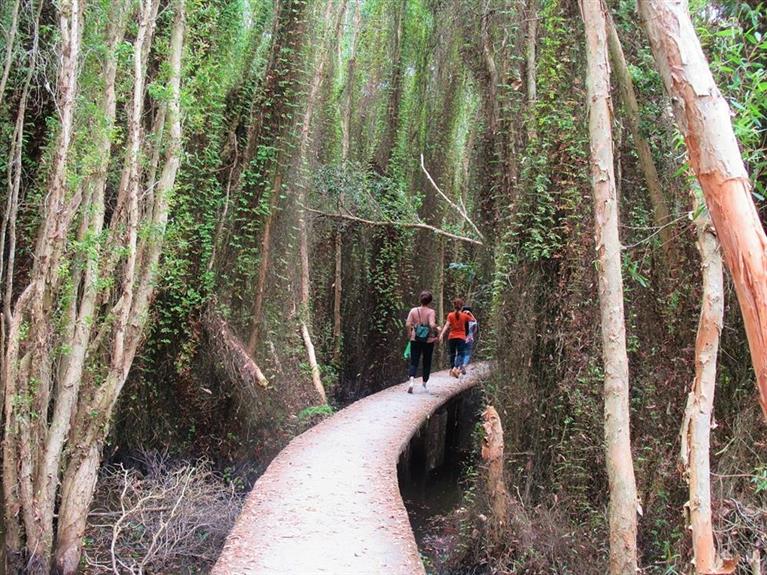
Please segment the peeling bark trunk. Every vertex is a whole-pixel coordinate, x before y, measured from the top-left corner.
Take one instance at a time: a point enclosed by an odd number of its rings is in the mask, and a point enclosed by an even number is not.
[[[640,111],[631,77],[620,41],[612,18],[608,12],[607,17],[608,43],[610,59],[613,66],[614,76],[617,82],[630,131],[635,145],[641,169],[645,179],[653,212],[654,225],[659,229],[659,235],[662,243],[661,248],[667,268],[672,269],[676,262],[673,239],[670,213],[648,141],[642,134],[640,126]]]
[[[721,245],[725,263],[732,276],[745,325],[763,413],[767,418],[767,238],[750,194],[751,187],[732,127],[729,107],[716,86],[690,18],[686,1],[639,0],[639,8],[661,76],[672,99],[676,120],[685,138],[691,165],[700,183]]]
[[[36,244],[34,262],[29,282],[12,311],[3,367],[3,382],[5,390],[5,432],[3,445],[4,485],[7,535],[6,544],[8,562],[12,564],[25,552],[28,573],[45,573],[49,570],[50,552],[52,544],[52,521],[53,509],[37,503],[38,490],[34,485],[39,453],[46,427],[44,418],[31,416],[34,412],[47,413],[51,381],[52,358],[48,349],[48,340],[53,331],[47,300],[58,284],[57,270],[68,227],[76,207],[77,197],[68,199],[66,177],[73,133],[75,103],[78,95],[78,69],[82,23],[82,8],[78,0],[61,3],[59,10],[60,50],[57,103],[60,116],[60,124],[44,208],[44,216]],[[21,327],[25,321],[30,326],[27,338],[22,338]],[[22,405],[17,402],[18,395],[31,398]]]
[[[595,241],[599,264],[597,273],[598,277],[604,369],[604,398],[606,461],[610,490],[609,518],[610,534],[610,550],[609,573],[613,575],[635,575],[637,570],[636,529],[637,496],[631,452],[630,435],[628,363],[626,348],[621,267],[621,249],[618,230],[618,209],[616,198],[611,128],[612,124],[606,30],[606,10],[601,0],[581,0],[581,8],[586,34],[587,62],[587,80],[591,153],[591,172],[595,206]]]
[[[723,265],[718,242],[708,213],[703,203],[695,196],[695,210],[705,210],[696,219],[697,245],[701,258],[703,289],[702,303],[695,346],[695,379],[689,396],[681,433],[681,459],[688,477],[690,498],[688,503],[695,569],[697,574],[730,573],[716,553],[712,526],[709,451],[710,447],[710,431],[714,400],[718,349],[723,320],[724,302]]]
[[[482,415],[484,434],[481,450],[481,456],[487,470],[487,484],[494,527],[501,527],[507,523],[509,496],[505,485],[504,474],[504,445],[503,432],[499,415],[493,406],[488,406]]]
[[[54,564],[57,573],[68,575],[77,572],[88,511],[93,495],[103,443],[107,435],[113,410],[126,380],[138,347],[142,340],[149,307],[154,291],[158,266],[168,217],[169,199],[180,163],[182,140],[180,102],[181,64],[185,31],[185,0],[174,0],[173,5],[175,14],[170,43],[170,64],[171,74],[169,85],[170,99],[167,104],[166,121],[170,127],[164,165],[154,195],[144,197],[149,201],[145,209],[141,209],[138,195],[128,200],[128,220],[132,229],[138,228],[140,213],[146,216],[141,219],[157,231],[156,236],[139,241],[130,231],[130,243],[134,253],[128,257],[125,266],[121,296],[114,308],[120,308],[121,320],[115,323],[111,349],[109,370],[102,385],[79,398],[78,409],[69,439],[73,447],[61,484],[61,498]],[[158,3],[154,1],[141,7],[149,30],[153,30]],[[142,91],[142,83],[133,86],[135,95]],[[143,51],[137,51],[133,53],[137,60]],[[113,226],[109,233],[120,234]],[[137,194],[138,188],[134,187],[133,192]]]

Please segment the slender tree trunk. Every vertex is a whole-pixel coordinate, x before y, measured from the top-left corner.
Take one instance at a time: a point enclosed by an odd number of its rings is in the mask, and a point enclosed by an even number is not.
[[[335,364],[340,367],[342,363],[341,355],[342,351],[342,282],[343,277],[342,273],[343,251],[343,234],[341,226],[336,229],[335,238],[335,269],[334,292],[334,327],[333,331],[334,343],[334,351],[333,356]]]
[[[346,3],[341,1],[333,22],[331,18],[334,0],[327,0],[323,21],[330,26],[320,46],[320,51],[309,93],[303,119],[298,154],[297,199],[299,206],[298,218],[299,252],[301,265],[300,282],[301,332],[306,348],[314,386],[323,403],[327,402],[308,321],[311,302],[310,293],[309,243],[306,210],[306,176],[312,120],[324,77],[324,71],[329,59],[331,40],[338,38],[345,11]]]
[[[377,154],[377,163],[381,173],[386,173],[394,149],[399,120],[402,91],[403,62],[402,53],[405,14],[408,0],[402,0],[394,15],[393,32],[393,44],[391,50],[392,69],[390,79],[387,103],[386,123]]]
[[[351,47],[350,54],[347,64],[343,112],[341,119],[342,141],[342,160],[344,164],[349,161],[351,146],[351,135],[354,105],[354,92],[356,65],[356,58],[361,20],[361,13],[360,0],[354,0],[354,11],[352,17],[352,26],[350,43]],[[339,367],[342,363],[341,355],[342,349],[342,307],[343,275],[342,271],[343,261],[343,228],[340,224],[336,229],[335,246],[336,255],[335,260],[334,307],[334,363]],[[339,204],[343,205],[343,195],[340,196]]]
[[[247,352],[252,358],[258,345],[261,331],[261,321],[268,271],[271,264],[270,253],[271,249],[271,239],[274,217],[282,190],[282,175],[278,168],[278,172],[275,176],[269,201],[269,211],[265,222],[260,244],[260,250],[259,269],[253,305],[251,310],[252,324],[247,346]]]
[[[134,255],[127,258],[124,273],[122,295],[115,307],[123,306],[121,321],[115,323],[109,372],[104,382],[87,397],[80,397],[80,404],[70,436],[70,444],[74,446],[63,477],[55,554],[55,572],[66,575],[75,574],[79,565],[82,541],[96,480],[102,447],[107,434],[113,411],[142,338],[148,310],[154,290],[158,265],[168,216],[169,196],[173,188],[181,156],[180,80],[185,26],[185,0],[174,0],[175,17],[170,42],[170,62],[171,76],[169,84],[170,99],[167,104],[166,121],[169,126],[169,137],[164,166],[149,207],[141,211],[137,198],[128,200],[129,212],[126,216],[132,228],[137,228],[139,215],[143,211],[147,224],[157,231],[157,236],[149,240],[139,240],[135,237],[130,240]],[[154,17],[156,4],[144,5],[144,18],[149,10],[149,19]],[[137,94],[142,86],[138,84],[133,87]],[[127,288],[131,290],[130,298],[126,296]],[[138,60],[140,51],[136,50],[134,54]]]
[[[361,21],[361,13],[360,0],[354,0],[354,11],[352,19],[352,26],[350,43],[351,47],[350,54],[347,65],[343,112],[341,120],[342,138],[342,161],[347,162],[350,156],[352,123],[354,108],[354,89],[356,74],[356,57],[358,45],[359,32]]]
[[[535,118],[532,111],[537,99],[536,64],[537,24],[538,23],[537,6],[537,0],[528,0],[527,7],[526,61],[527,104],[528,114],[528,140],[533,140],[536,136]]]
[[[717,555],[714,542],[711,513],[710,470],[709,457],[711,420],[714,400],[718,348],[723,319],[724,302],[723,267],[718,241],[705,205],[695,196],[695,211],[703,208],[703,212],[696,218],[697,244],[700,255],[703,286],[702,304],[695,346],[695,379],[689,396],[681,433],[681,458],[688,475],[690,498],[688,503],[695,569],[699,575],[732,572],[721,570],[722,563]]]
[[[2,323],[0,327],[0,350],[6,350],[5,337],[10,327],[12,311],[11,307],[13,294],[16,239],[16,222],[21,194],[22,156],[24,141],[24,129],[32,79],[36,70],[39,51],[39,32],[41,11],[44,3],[40,2],[36,10],[32,33],[32,45],[30,50],[27,71],[18,104],[16,121],[11,139],[11,144],[8,156],[7,179],[7,200],[0,235],[0,283],[4,277],[5,282],[0,294],[2,301]],[[0,406],[4,401],[4,395],[0,395]],[[0,101],[1,103],[4,87],[0,91]],[[7,240],[7,262],[5,258],[6,251]],[[16,36],[13,30],[11,36]],[[2,362],[0,357],[0,368]]]
[[[732,127],[729,107],[716,86],[690,18],[686,1],[664,2],[657,0],[640,0],[639,7],[650,41],[654,56],[667,91],[671,96],[677,121],[686,141],[690,163],[700,183],[721,245],[725,263],[732,276],[745,325],[763,413],[767,417],[767,239],[750,194],[751,187]]]
[[[439,252],[440,256],[439,263],[439,287],[437,305],[437,319],[438,323],[442,322],[445,315],[444,309],[445,293],[445,242],[444,238],[440,238],[439,242]]]
[[[13,60],[13,55],[16,35],[18,30],[19,15],[21,3],[21,0],[15,0],[12,10],[10,27],[6,33],[6,47],[5,60],[0,78],[0,109],[2,109],[2,105],[4,98],[5,90],[11,67]]]
[[[640,166],[644,175],[653,212],[654,225],[660,229],[659,234],[662,245],[662,251],[667,268],[672,269],[676,262],[672,231],[670,213],[648,141],[642,134],[640,126],[640,111],[635,92],[632,78],[628,68],[623,50],[611,15],[607,13],[608,42],[610,58],[613,67],[614,75],[618,85],[627,120],[637,152]]]
[[[587,62],[587,81],[591,151],[591,170],[595,207],[595,235],[598,260],[598,276],[604,369],[605,377],[604,383],[606,460],[610,491],[609,517],[610,535],[610,553],[609,574],[614,575],[635,575],[637,570],[636,529],[637,498],[630,442],[629,387],[621,270],[621,249],[618,230],[618,207],[616,201],[611,127],[612,126],[606,30],[606,9],[601,0],[581,0],[581,8],[586,34]]]

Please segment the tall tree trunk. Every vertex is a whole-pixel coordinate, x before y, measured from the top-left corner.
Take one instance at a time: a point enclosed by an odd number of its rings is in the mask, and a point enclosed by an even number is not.
[[[718,241],[704,204],[696,195],[694,199],[695,211],[704,210],[695,220],[697,232],[697,246],[700,254],[703,285],[702,303],[695,346],[695,379],[688,400],[681,432],[681,458],[688,475],[690,499],[688,503],[695,569],[698,574],[728,573],[732,571],[722,570],[722,563],[717,555],[714,542],[711,513],[710,470],[709,457],[711,420],[714,400],[718,348],[723,319],[724,302],[723,267]]]
[[[0,78],[0,109],[2,109],[2,105],[4,98],[5,90],[13,60],[13,55],[16,35],[18,30],[19,15],[21,3],[21,0],[15,0],[11,13],[11,20],[9,28],[5,34],[6,38],[6,47],[5,60]]]
[[[536,63],[537,23],[538,23],[537,6],[537,0],[528,0],[526,13],[527,21],[527,29],[525,42],[526,46],[526,73],[527,95],[528,127],[527,133],[529,141],[536,137],[536,132],[535,119],[532,112],[537,100]]]
[[[335,19],[331,21],[334,0],[327,0],[323,22],[330,26],[321,44],[307,100],[302,123],[298,155],[298,172],[296,186],[299,209],[298,216],[299,251],[301,265],[300,280],[300,298],[301,332],[306,348],[314,386],[323,403],[328,402],[322,382],[320,370],[311,336],[310,326],[308,322],[311,303],[310,284],[309,243],[306,211],[307,169],[312,120],[324,77],[324,72],[331,54],[330,48],[331,42],[338,38],[347,2],[341,2],[336,12]]]
[[[16,221],[21,198],[22,160],[24,141],[24,130],[27,106],[29,101],[32,79],[37,68],[39,49],[39,38],[40,19],[44,2],[40,1],[36,9],[32,32],[32,45],[29,53],[26,73],[17,108],[17,115],[8,156],[7,173],[7,199],[0,235],[0,283],[5,282],[0,291],[0,298],[2,298],[2,321],[0,325],[0,350],[5,350],[5,338],[11,323],[16,247]],[[4,404],[4,390],[0,390],[0,405]],[[4,357],[0,357],[0,369],[2,368]],[[4,87],[0,91],[0,102],[1,104]],[[6,258],[6,240],[7,242],[7,261]],[[8,35],[15,36],[15,31]]]
[[[149,306],[153,295],[169,210],[169,199],[180,163],[182,140],[180,102],[180,88],[185,26],[185,0],[175,0],[173,4],[175,15],[170,42],[170,60],[169,100],[167,104],[166,122],[169,127],[169,137],[163,169],[150,203],[143,211],[139,206],[138,197],[128,200],[128,212],[126,216],[131,228],[137,229],[139,214],[145,215],[142,221],[158,232],[154,238],[140,240],[134,236],[129,240],[134,255],[128,256],[123,273],[131,276],[123,278],[122,295],[113,309],[120,309],[121,317],[113,327],[109,372],[102,384],[85,396],[80,396],[75,422],[70,433],[69,441],[73,448],[62,479],[60,504],[54,566],[57,573],[67,575],[76,573],[79,564],[82,541],[96,480],[102,447],[107,435],[113,411],[142,338]],[[143,18],[154,19],[157,3],[153,2],[142,6]],[[141,83],[134,86],[134,93],[141,93]],[[139,58],[137,49],[133,55]],[[136,64],[136,72],[142,68]],[[109,230],[117,235],[121,232]]]
[[[607,13],[608,42],[610,58],[613,67],[614,75],[618,85],[626,116],[639,159],[639,163],[645,178],[653,213],[654,225],[659,228],[659,234],[662,244],[661,248],[667,269],[672,269],[676,262],[672,232],[670,211],[668,207],[648,141],[642,134],[640,126],[640,111],[635,92],[632,78],[628,68],[623,50],[611,15]]]
[[[350,156],[352,123],[354,110],[354,88],[356,76],[356,59],[361,21],[361,13],[360,0],[354,0],[354,10],[352,18],[352,26],[350,44],[351,45],[350,54],[347,64],[343,111],[341,119],[342,141],[342,161],[347,162]]]
[[[340,224],[335,231],[335,265],[334,288],[334,326],[333,331],[334,343],[333,360],[335,365],[341,367],[342,365],[342,307],[342,284],[343,276],[342,272],[343,252],[343,232]]]
[[[264,74],[265,82],[258,99],[262,118],[258,119],[259,129],[258,139],[254,136],[254,142],[278,148],[277,156],[273,161],[274,170],[263,169],[273,174],[269,199],[269,206],[260,240],[259,266],[250,314],[251,326],[246,349],[252,357],[261,337],[263,309],[268,272],[271,266],[271,235],[276,213],[282,192],[284,151],[280,149],[281,140],[295,96],[292,91],[295,84],[294,76],[297,68],[296,56],[300,51],[304,42],[305,30],[304,19],[307,6],[306,0],[293,0],[279,3],[275,8],[275,20],[272,32],[273,38],[269,60]]]
[[[685,138],[691,165],[700,183],[721,245],[725,263],[732,276],[745,325],[763,413],[767,418],[767,239],[751,196],[751,187],[732,127],[729,108],[714,81],[689,15],[687,1],[640,0],[639,7],[661,77],[672,100],[676,119]]]
[[[615,190],[609,75],[606,30],[606,9],[601,0],[581,0],[581,7],[586,35],[587,81],[591,151],[591,172],[595,206],[595,236],[598,259],[598,276],[604,370],[604,398],[606,461],[610,490],[609,518],[610,536],[610,551],[609,574],[614,575],[635,575],[637,570],[636,527],[637,498],[630,440],[629,387],[621,270],[621,249],[618,230],[618,209]]]
[[[76,207],[77,197],[67,198],[68,185],[66,178],[73,134],[74,114],[78,91],[78,69],[82,24],[82,6],[78,0],[61,2],[59,9],[60,48],[57,103],[60,117],[59,131],[53,156],[43,219],[36,245],[34,262],[29,283],[19,297],[11,314],[3,367],[3,383],[5,391],[5,433],[3,445],[3,475],[7,534],[6,543],[9,566],[13,570],[26,549],[26,570],[31,573],[44,573],[48,571],[52,538],[52,514],[36,501],[40,491],[33,486],[45,424],[44,418],[31,416],[33,412],[46,413],[51,386],[50,371],[52,359],[47,347],[52,328],[46,299],[58,283],[57,273],[62,249],[66,239],[66,232]],[[26,340],[20,332],[25,321],[30,327]],[[18,395],[33,398],[22,406],[17,401]],[[21,539],[22,525],[25,541]]]
[[[392,154],[394,150],[400,112],[402,93],[403,62],[402,51],[405,15],[408,0],[402,0],[394,14],[393,31],[393,38],[391,52],[392,69],[389,84],[386,118],[384,133],[381,139],[376,156],[376,162],[381,173],[387,173]]]
[[[265,295],[267,275],[271,264],[271,240],[274,217],[282,191],[282,175],[278,168],[278,172],[275,176],[269,200],[269,209],[264,226],[260,243],[260,250],[259,269],[251,314],[253,318],[246,351],[252,358],[259,343],[261,332],[261,317],[263,310],[263,304]]]

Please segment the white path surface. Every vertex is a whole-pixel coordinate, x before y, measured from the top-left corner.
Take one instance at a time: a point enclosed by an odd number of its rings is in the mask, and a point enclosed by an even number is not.
[[[293,440],[275,459],[254,486],[213,570],[213,575],[365,575],[423,575],[424,570],[398,486],[396,465],[400,454],[426,419],[453,396],[475,385],[485,367],[478,363],[461,381],[449,376],[446,371],[432,374],[426,393],[418,383],[414,394],[407,394],[405,384],[392,387],[354,403]]]

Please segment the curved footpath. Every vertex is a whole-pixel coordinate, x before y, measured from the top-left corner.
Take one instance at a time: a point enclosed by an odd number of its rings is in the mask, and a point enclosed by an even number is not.
[[[399,492],[396,466],[400,454],[426,419],[452,397],[473,386],[488,368],[478,363],[461,381],[450,377],[446,371],[433,374],[425,392],[419,382],[412,395],[406,393],[406,384],[394,386],[354,403],[293,440],[275,459],[254,486],[213,570],[213,575],[311,575],[318,574],[341,575],[412,575],[425,573],[403,501]]]

